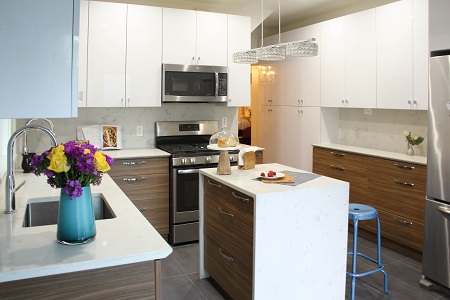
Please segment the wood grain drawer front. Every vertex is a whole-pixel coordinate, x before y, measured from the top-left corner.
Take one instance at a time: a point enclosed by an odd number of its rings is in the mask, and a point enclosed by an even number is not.
[[[221,183],[206,177],[204,185],[205,194],[221,204],[237,212],[252,221],[253,220],[254,204],[254,199],[246,194],[239,192]]]
[[[423,251],[424,227],[423,223],[386,212],[382,210],[378,210],[381,224],[381,235],[384,237],[404,245],[422,252]],[[373,219],[369,221],[359,221],[359,227],[370,231],[376,234],[376,223]]]
[[[379,209],[406,217],[417,221],[424,222],[425,214],[425,181],[418,181],[408,178],[399,177],[397,174],[387,173],[380,171],[371,171],[369,174],[368,197],[367,199],[369,204]]]
[[[168,158],[142,158],[138,159],[116,159],[111,169],[108,173],[112,176],[123,176],[131,174],[138,175],[145,174],[147,175],[152,174],[156,174],[167,173],[168,175],[169,169],[169,162]]]
[[[416,184],[420,183],[419,187],[425,192],[426,180],[426,166],[409,163],[406,163],[393,160],[374,158],[369,158],[368,169],[369,171],[373,170],[386,172],[395,175],[398,179],[398,180],[406,183],[411,182]]]
[[[205,234],[215,241],[217,242],[222,241],[223,244],[226,245],[230,255],[240,262],[249,270],[252,270],[253,266],[253,223],[236,212],[218,203],[208,196],[205,196]]]
[[[205,269],[224,290],[234,299],[252,299],[252,272],[247,269],[228,253],[224,247],[207,236],[205,238]]]

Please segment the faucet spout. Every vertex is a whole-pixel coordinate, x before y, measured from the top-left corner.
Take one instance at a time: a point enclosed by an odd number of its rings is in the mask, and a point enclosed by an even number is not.
[[[15,213],[15,192],[24,184],[22,183],[16,187],[15,184],[13,168],[13,159],[14,155],[13,150],[15,141],[19,135],[30,130],[38,130],[42,131],[48,135],[51,140],[52,146],[57,146],[57,139],[53,132],[47,128],[39,125],[27,125],[15,131],[10,138],[8,143],[7,150],[7,179],[5,183],[5,214],[10,214]]]
[[[47,122],[52,133],[54,133],[54,127],[53,123],[50,119],[44,118],[34,118],[27,121],[28,122],[24,125],[29,125],[33,122],[37,120],[43,120]],[[23,134],[23,154],[27,155],[28,154],[27,137],[27,133],[26,130]]]

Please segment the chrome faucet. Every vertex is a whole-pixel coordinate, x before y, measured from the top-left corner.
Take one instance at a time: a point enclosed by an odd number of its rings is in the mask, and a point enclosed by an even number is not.
[[[40,130],[46,133],[50,137],[52,142],[52,146],[57,146],[57,141],[56,137],[52,131],[45,127],[38,125],[28,125],[19,129],[13,133],[9,140],[7,148],[7,176],[5,184],[5,214],[10,214],[15,213],[15,192],[22,187],[25,182],[20,183],[16,188],[15,183],[13,169],[13,151],[14,143],[18,136],[23,133],[30,130]]]
[[[46,118],[32,118],[34,119],[30,119],[26,124],[26,125],[30,125],[33,122],[37,120],[42,120],[46,121],[49,125],[51,131],[54,133],[54,126],[51,120]],[[27,133],[25,130],[23,138],[23,154],[26,155],[28,154],[27,139]]]

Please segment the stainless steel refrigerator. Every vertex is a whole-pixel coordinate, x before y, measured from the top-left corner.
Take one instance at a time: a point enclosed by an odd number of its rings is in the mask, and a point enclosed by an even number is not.
[[[430,64],[430,87],[429,110],[428,145],[427,176],[426,194],[425,235],[422,272],[425,277],[450,289],[450,48],[449,50],[435,51],[431,53]]]

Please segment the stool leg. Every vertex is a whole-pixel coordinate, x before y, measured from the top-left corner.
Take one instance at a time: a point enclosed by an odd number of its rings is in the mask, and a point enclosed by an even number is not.
[[[358,219],[354,219],[354,224],[353,243],[353,247],[352,266],[352,274],[351,293],[351,300],[355,300],[355,293],[356,275],[355,277],[356,271],[357,249],[358,241]]]
[[[381,230],[380,221],[378,215],[377,216],[377,249],[378,253],[377,257],[378,261],[378,266],[379,268],[382,267],[381,258]],[[381,270],[384,276],[384,293],[388,294],[388,280],[387,273],[384,271],[386,270]]]

